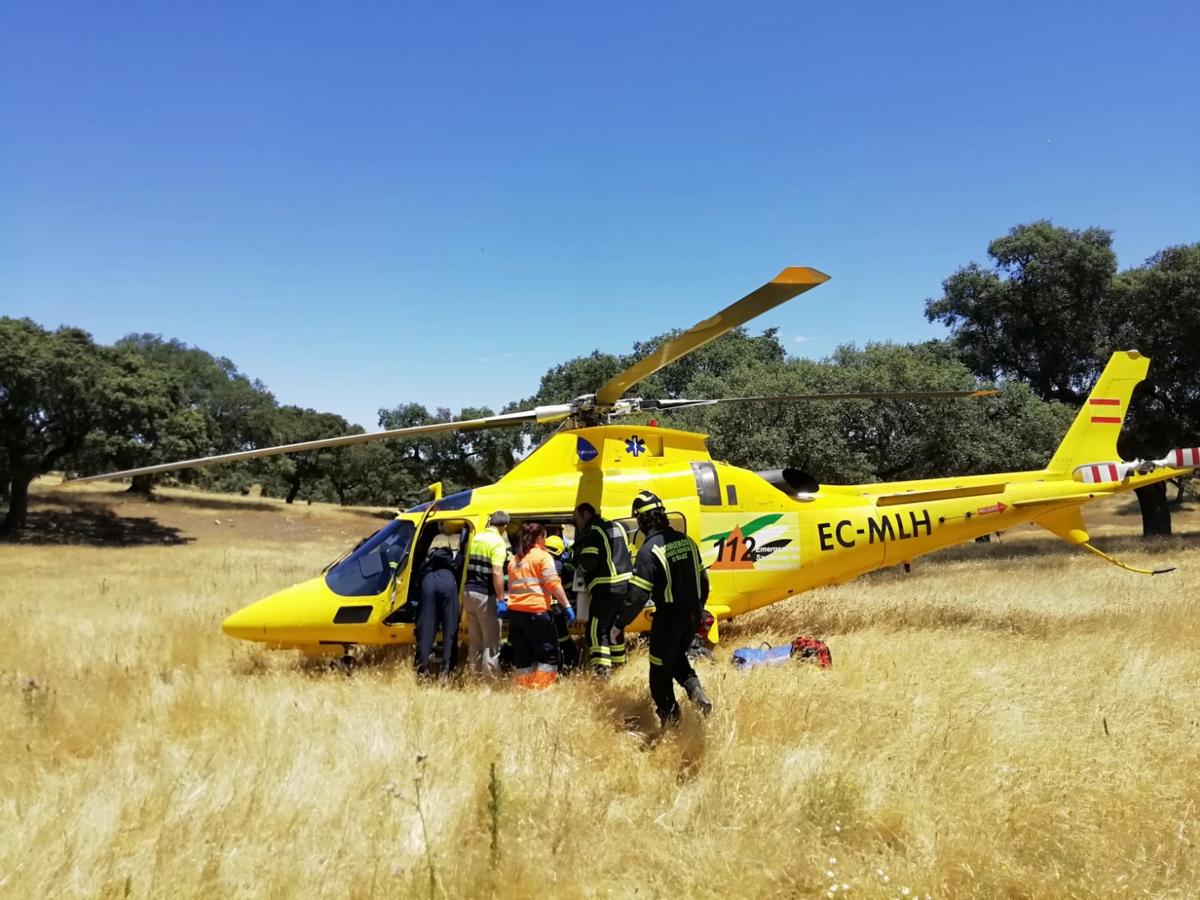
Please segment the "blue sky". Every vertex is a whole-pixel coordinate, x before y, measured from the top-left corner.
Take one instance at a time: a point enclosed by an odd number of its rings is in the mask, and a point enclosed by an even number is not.
[[[547,366],[593,349],[627,352],[633,341],[698,321],[794,263],[822,268],[833,280],[754,323],[779,327],[792,352],[822,357],[843,341],[914,340],[942,332],[923,320],[923,302],[958,265],[984,257],[988,241],[1018,223],[1046,217],[1069,227],[1111,227],[1122,266],[1135,265],[1163,246],[1200,240],[1200,5],[1189,3],[834,4],[458,3],[26,4],[0,6],[0,313],[84,327],[105,343],[131,331],[164,333],[229,357],[286,402],[335,411],[372,428],[377,407],[412,400],[434,406],[493,405],[531,394]]]

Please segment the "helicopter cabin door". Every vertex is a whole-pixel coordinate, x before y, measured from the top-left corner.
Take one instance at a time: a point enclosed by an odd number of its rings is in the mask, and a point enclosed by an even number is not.
[[[451,519],[432,520],[424,519],[415,539],[413,551],[402,567],[398,570],[390,587],[389,610],[382,623],[386,628],[415,623],[421,588],[420,582],[422,570],[431,553],[438,550],[449,551],[455,559],[455,565],[459,575],[459,587],[460,601],[465,575],[465,559],[472,532],[471,523],[463,518],[458,517]]]

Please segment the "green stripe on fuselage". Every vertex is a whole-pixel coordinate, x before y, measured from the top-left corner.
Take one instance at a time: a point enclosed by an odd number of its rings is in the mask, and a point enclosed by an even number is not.
[[[783,517],[782,513],[763,515],[751,521],[744,526],[740,527],[742,537],[748,537],[760,530],[778,521]],[[733,531],[727,531],[702,538],[703,542],[726,540]]]

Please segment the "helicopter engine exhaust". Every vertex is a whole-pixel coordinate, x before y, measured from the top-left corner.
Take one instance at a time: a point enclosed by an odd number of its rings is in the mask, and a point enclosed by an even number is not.
[[[798,499],[810,499],[820,491],[820,484],[814,477],[794,467],[786,467],[781,469],[759,471],[755,473],[776,488],[791,497]]]

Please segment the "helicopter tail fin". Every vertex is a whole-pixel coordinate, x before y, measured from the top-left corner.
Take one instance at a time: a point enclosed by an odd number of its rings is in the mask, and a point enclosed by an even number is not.
[[[1076,466],[1103,460],[1118,460],[1116,442],[1126,415],[1133,390],[1146,376],[1149,360],[1136,350],[1114,352],[1045,471],[1070,477]]]

